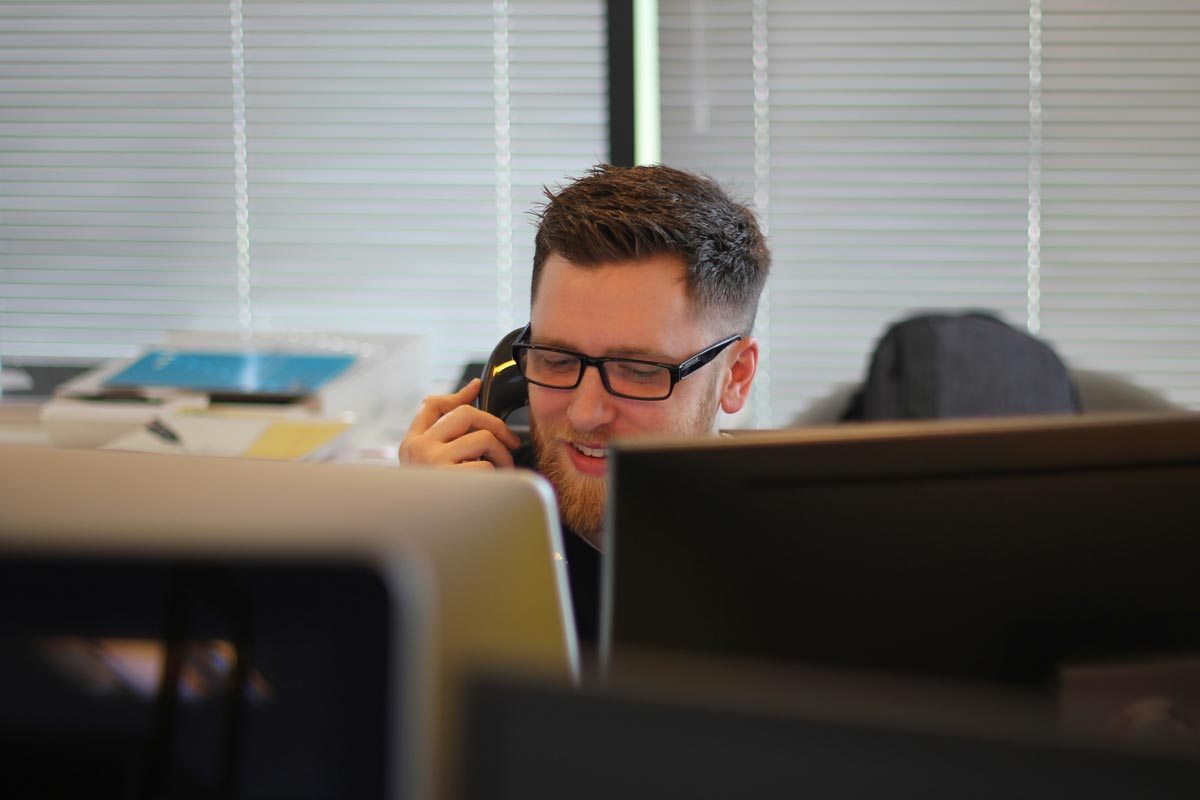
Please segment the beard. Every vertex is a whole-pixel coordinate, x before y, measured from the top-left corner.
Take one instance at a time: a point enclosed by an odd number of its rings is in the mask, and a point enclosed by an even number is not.
[[[531,413],[530,430],[539,469],[554,489],[562,522],[598,550],[603,551],[603,531],[607,493],[607,478],[584,475],[577,471],[562,449],[566,441],[586,441],[608,446],[612,436],[604,431],[578,432],[568,424],[542,426]],[[715,425],[719,400],[715,382],[710,390],[703,393],[699,402],[679,410],[667,427],[640,435],[694,435],[711,434]]]
[[[561,450],[563,440],[577,439],[595,441],[596,437],[579,435],[567,426],[547,430],[531,417],[530,431],[539,468],[554,488],[560,514],[565,525],[598,549],[602,549],[601,541],[607,485],[605,478],[580,474]]]

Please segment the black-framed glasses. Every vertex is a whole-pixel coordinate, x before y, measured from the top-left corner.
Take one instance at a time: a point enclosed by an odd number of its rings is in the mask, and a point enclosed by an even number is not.
[[[545,387],[559,389],[574,389],[581,383],[585,369],[590,366],[598,368],[605,389],[614,396],[639,400],[665,400],[670,396],[676,384],[712,361],[730,345],[745,337],[741,335],[733,335],[714,344],[678,364],[670,364],[638,359],[607,357],[593,357],[560,348],[529,344],[530,324],[526,326],[512,346],[513,357],[521,374],[528,382]]]

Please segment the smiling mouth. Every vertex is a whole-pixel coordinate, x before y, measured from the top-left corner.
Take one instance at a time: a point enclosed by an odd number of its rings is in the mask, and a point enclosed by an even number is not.
[[[593,458],[605,458],[607,454],[607,448],[603,447],[591,447],[575,442],[570,442],[571,446],[578,452],[586,456]]]

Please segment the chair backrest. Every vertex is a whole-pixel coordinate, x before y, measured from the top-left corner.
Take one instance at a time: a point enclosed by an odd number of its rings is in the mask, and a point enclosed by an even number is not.
[[[1069,413],[1079,412],[1077,393],[1066,365],[1046,342],[1012,327],[993,315],[981,312],[920,314],[892,324],[877,343],[863,385],[844,413],[842,420],[883,420]]]

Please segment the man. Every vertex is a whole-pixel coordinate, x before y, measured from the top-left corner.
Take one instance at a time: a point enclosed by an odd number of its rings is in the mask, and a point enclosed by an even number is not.
[[[771,257],[752,212],[732,200],[711,180],[663,166],[629,167],[600,166],[556,193],[548,191],[536,233],[529,326],[514,347],[521,372],[529,382],[531,447],[519,449],[520,441],[499,419],[471,406],[479,391],[478,379],[454,394],[426,398],[400,447],[401,461],[471,469],[533,467],[545,475],[555,489],[562,518],[572,592],[582,640],[594,639],[598,620],[598,581],[604,510],[607,445],[614,439],[650,435],[716,435],[719,409],[734,414],[745,405],[757,367],[758,345],[750,334]]]

